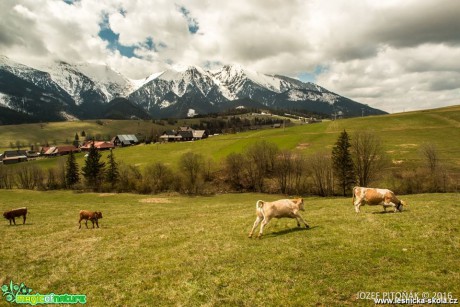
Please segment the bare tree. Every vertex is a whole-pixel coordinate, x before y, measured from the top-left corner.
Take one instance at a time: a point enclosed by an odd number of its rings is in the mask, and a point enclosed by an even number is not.
[[[227,180],[229,181],[232,187],[238,191],[242,190],[244,187],[243,178],[244,180],[245,158],[242,154],[238,153],[230,153],[226,158],[224,167]]]
[[[292,151],[285,150],[277,155],[276,159],[274,176],[278,184],[281,193],[286,194],[290,194],[292,193],[299,194],[301,187],[301,182],[305,169],[305,163],[304,159],[301,155],[293,153]]]
[[[264,179],[273,173],[275,164],[276,156],[279,151],[278,147],[274,143],[270,143],[264,140],[263,141],[259,141],[247,147],[245,151],[245,156],[247,157],[246,166],[246,171],[251,187],[258,191],[262,192],[264,189]]]
[[[17,184],[19,188],[24,189],[29,189],[33,190],[36,187],[40,185],[43,180],[43,172],[40,168],[35,165],[23,164],[17,170],[16,174]]]
[[[4,166],[5,165],[0,165],[0,188],[3,189],[12,189],[14,185],[14,175],[10,167]]]
[[[202,155],[191,152],[189,152],[182,155],[179,162],[181,168],[185,176],[185,180],[184,185],[186,188],[188,193],[194,194],[198,193],[200,180],[200,175],[201,177],[204,167],[204,159]]]
[[[331,156],[325,152],[319,152],[308,158],[308,167],[313,181],[313,185],[314,193],[323,196],[328,196],[333,195],[334,187],[333,167],[332,162]]]
[[[171,185],[174,179],[173,173],[171,169],[165,164],[161,162],[156,162],[155,164],[147,166],[144,171],[143,179],[150,188],[153,193],[157,193],[161,192],[166,191],[171,188]]]
[[[351,142],[351,150],[353,158],[356,175],[360,186],[366,186],[374,180],[375,180],[387,162],[381,141],[375,134],[367,131],[360,131],[362,132],[357,132]]]
[[[429,172],[427,173],[429,184],[428,190],[432,192],[438,192],[442,190],[441,185],[443,186],[444,190],[446,190],[447,182],[447,174],[443,169],[440,160],[439,153],[437,148],[434,144],[430,143],[424,143],[420,149],[421,153],[425,159],[426,165]]]

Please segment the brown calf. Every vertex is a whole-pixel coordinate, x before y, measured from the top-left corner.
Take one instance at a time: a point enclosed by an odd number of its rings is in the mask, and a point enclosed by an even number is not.
[[[99,227],[98,222],[99,221],[97,220],[102,218],[102,213],[97,211],[93,212],[94,211],[82,210],[81,210],[79,214],[80,218],[79,221],[79,225],[80,223],[79,230],[81,227],[81,221],[86,219],[85,224],[88,229],[87,223],[89,219],[92,223],[93,227],[94,229],[94,226],[95,222],[98,229]]]
[[[261,221],[262,223],[258,237],[260,238],[263,234],[263,230],[266,224],[273,218],[292,218],[296,219],[298,228],[300,225],[300,221],[304,224],[306,228],[310,228],[307,224],[303,219],[299,213],[299,211],[304,211],[304,203],[302,197],[297,199],[283,199],[272,202],[266,202],[261,200],[257,201],[256,206],[256,211],[257,217],[255,221],[252,229],[249,235],[250,239],[252,236],[254,231]]]
[[[15,226],[16,225],[15,220],[16,216],[17,217],[23,216],[23,224],[25,224],[27,212],[27,208],[25,207],[21,208],[13,209],[12,210],[4,212],[3,214],[4,218],[9,220],[10,226],[12,220]]]

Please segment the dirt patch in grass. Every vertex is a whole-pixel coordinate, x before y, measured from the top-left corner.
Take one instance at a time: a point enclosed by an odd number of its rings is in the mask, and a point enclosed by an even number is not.
[[[145,199],[140,199],[139,202],[144,203],[171,203],[172,201],[168,199],[164,198],[143,198]]]
[[[296,148],[299,149],[305,149],[311,145],[308,143],[301,143],[299,144],[298,144]]]

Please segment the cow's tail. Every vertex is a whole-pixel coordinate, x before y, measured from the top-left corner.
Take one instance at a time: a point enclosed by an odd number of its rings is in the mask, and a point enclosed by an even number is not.
[[[259,200],[256,203],[256,210],[261,213],[265,220],[265,216],[263,208],[264,202],[265,201]]]
[[[352,191],[352,203],[354,206],[355,202],[355,198],[356,196],[355,191],[357,187],[358,186],[355,186]]]

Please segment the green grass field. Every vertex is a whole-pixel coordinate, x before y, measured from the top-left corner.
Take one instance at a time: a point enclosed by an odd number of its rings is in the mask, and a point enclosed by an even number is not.
[[[393,162],[397,161],[396,167],[404,167],[409,168],[422,165],[423,157],[420,152],[420,148],[425,142],[436,146],[440,159],[454,178],[460,177],[460,141],[460,106],[424,111],[411,112],[380,116],[347,119],[335,121],[325,121],[319,124],[303,125],[297,125],[283,129],[268,129],[215,136],[200,141],[175,143],[142,145],[124,148],[117,148],[114,153],[116,160],[143,168],[147,165],[160,161],[175,168],[182,154],[191,151],[202,154],[206,160],[214,161],[215,165],[219,165],[226,156],[233,152],[242,152],[246,146],[260,140],[266,140],[275,144],[281,149],[287,149],[299,152],[306,156],[314,154],[320,151],[330,153],[341,131],[345,129],[352,136],[357,131],[368,130],[378,135],[383,143],[385,151]],[[84,125],[91,124],[93,128],[104,129],[110,128],[112,132],[121,130],[125,133],[136,132],[137,124],[147,125],[142,129],[149,129],[153,124],[149,122],[123,121],[111,121],[103,126],[94,123],[81,122],[51,123],[46,126],[47,132],[50,138],[54,133],[62,137],[65,133],[71,140],[76,131],[85,130]],[[25,129],[26,124],[16,126],[0,126],[0,134],[4,143],[11,139],[21,139],[29,135]],[[42,159],[32,162],[46,168],[56,166],[58,162],[56,158]],[[84,152],[76,156],[80,167],[84,166]],[[35,138],[42,133],[29,126]],[[98,130],[94,133],[106,133]],[[104,160],[108,153],[103,153]],[[186,124],[181,121],[177,124]]]
[[[185,197],[174,195],[147,195],[76,193],[69,191],[44,192],[20,190],[0,190],[0,207],[2,211],[15,207],[27,206],[30,212],[26,225],[10,226],[4,218],[0,225],[1,242],[0,257],[0,283],[23,282],[36,293],[75,294],[87,294],[88,306],[316,306],[373,305],[373,301],[357,299],[357,292],[451,292],[454,298],[460,298],[459,230],[460,194],[431,194],[401,196],[410,204],[403,213],[383,213],[381,207],[363,207],[360,214],[354,213],[351,198],[305,198],[306,211],[302,214],[312,229],[298,229],[294,220],[284,219],[272,221],[265,229],[265,236],[260,240],[246,238],[255,218],[255,203],[257,199],[272,200],[282,197],[278,195],[244,194],[229,194],[210,197]],[[80,209],[99,210],[104,213],[98,229],[78,229],[78,213]],[[0,305],[9,306],[4,299],[0,297]]]

